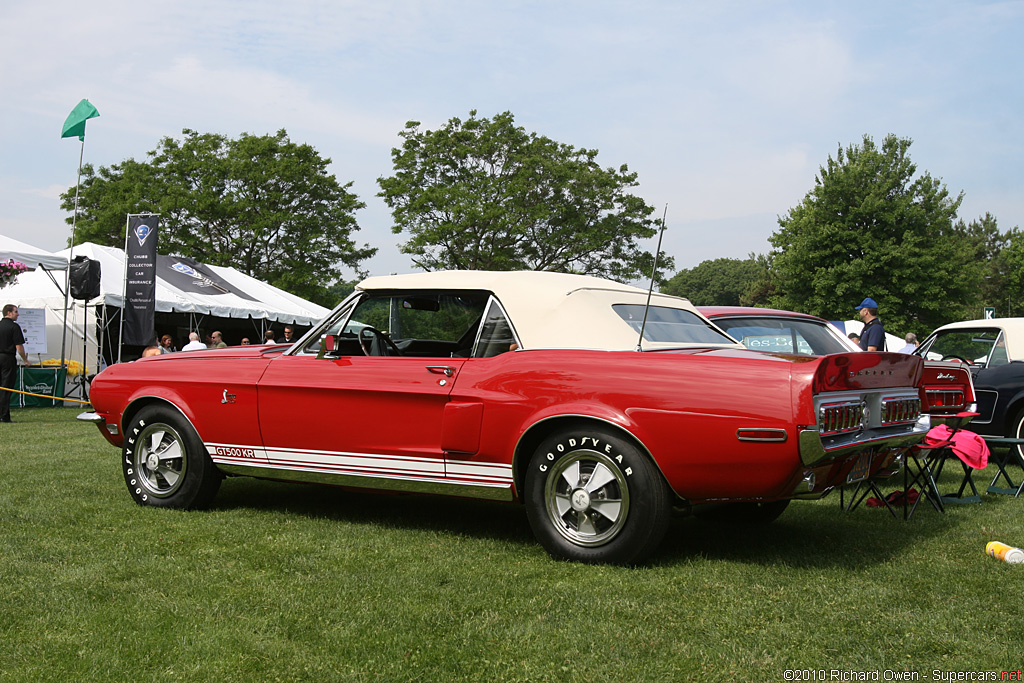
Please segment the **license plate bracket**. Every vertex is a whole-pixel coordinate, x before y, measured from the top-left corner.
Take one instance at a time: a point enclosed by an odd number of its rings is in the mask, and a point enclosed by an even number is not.
[[[853,467],[848,474],[846,480],[847,484],[855,483],[864,480],[869,476],[872,459],[872,452],[864,452],[859,455],[857,460]]]

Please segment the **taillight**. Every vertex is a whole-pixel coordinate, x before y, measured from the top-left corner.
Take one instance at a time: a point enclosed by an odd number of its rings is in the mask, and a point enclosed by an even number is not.
[[[883,425],[888,425],[904,423],[912,423],[917,421],[920,415],[921,407],[920,399],[917,397],[901,397],[897,398],[883,398],[882,403],[882,413],[881,420]]]
[[[959,410],[965,407],[966,403],[965,395],[963,389],[935,389],[927,388],[925,392],[926,406],[927,410]]]
[[[818,412],[818,419],[819,433],[824,436],[861,430],[864,426],[866,411],[866,404],[862,401],[846,401],[821,405]]]

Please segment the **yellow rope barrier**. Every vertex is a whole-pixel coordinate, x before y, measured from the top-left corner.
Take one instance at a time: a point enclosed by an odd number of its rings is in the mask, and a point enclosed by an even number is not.
[[[11,389],[4,387],[0,387],[2,390],[24,395],[49,399],[56,401],[61,401],[91,405],[91,401],[84,401],[75,399],[65,398],[48,395],[34,393]]]

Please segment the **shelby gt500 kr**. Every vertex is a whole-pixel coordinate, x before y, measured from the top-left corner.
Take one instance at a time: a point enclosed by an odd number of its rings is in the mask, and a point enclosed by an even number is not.
[[[539,541],[553,556],[587,562],[636,563],[650,554],[665,535],[673,509],[728,512],[736,518],[766,521],[778,516],[792,498],[819,498],[837,486],[871,477],[927,432],[930,419],[921,412],[922,359],[910,354],[846,352],[821,356],[747,350],[700,314],[688,301],[596,278],[547,272],[448,271],[371,278],[293,345],[239,347],[163,355],[110,366],[91,382],[92,413],[84,414],[122,454],[123,477],[134,500],[143,505],[191,508],[209,504],[226,474],[380,490],[432,493],[520,502]]]

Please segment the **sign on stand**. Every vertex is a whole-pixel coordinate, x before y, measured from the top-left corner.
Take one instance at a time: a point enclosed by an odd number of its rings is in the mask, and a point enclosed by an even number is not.
[[[17,323],[22,329],[25,339],[25,350],[27,355],[48,353],[46,335],[46,309],[23,308],[19,307],[19,315]]]

